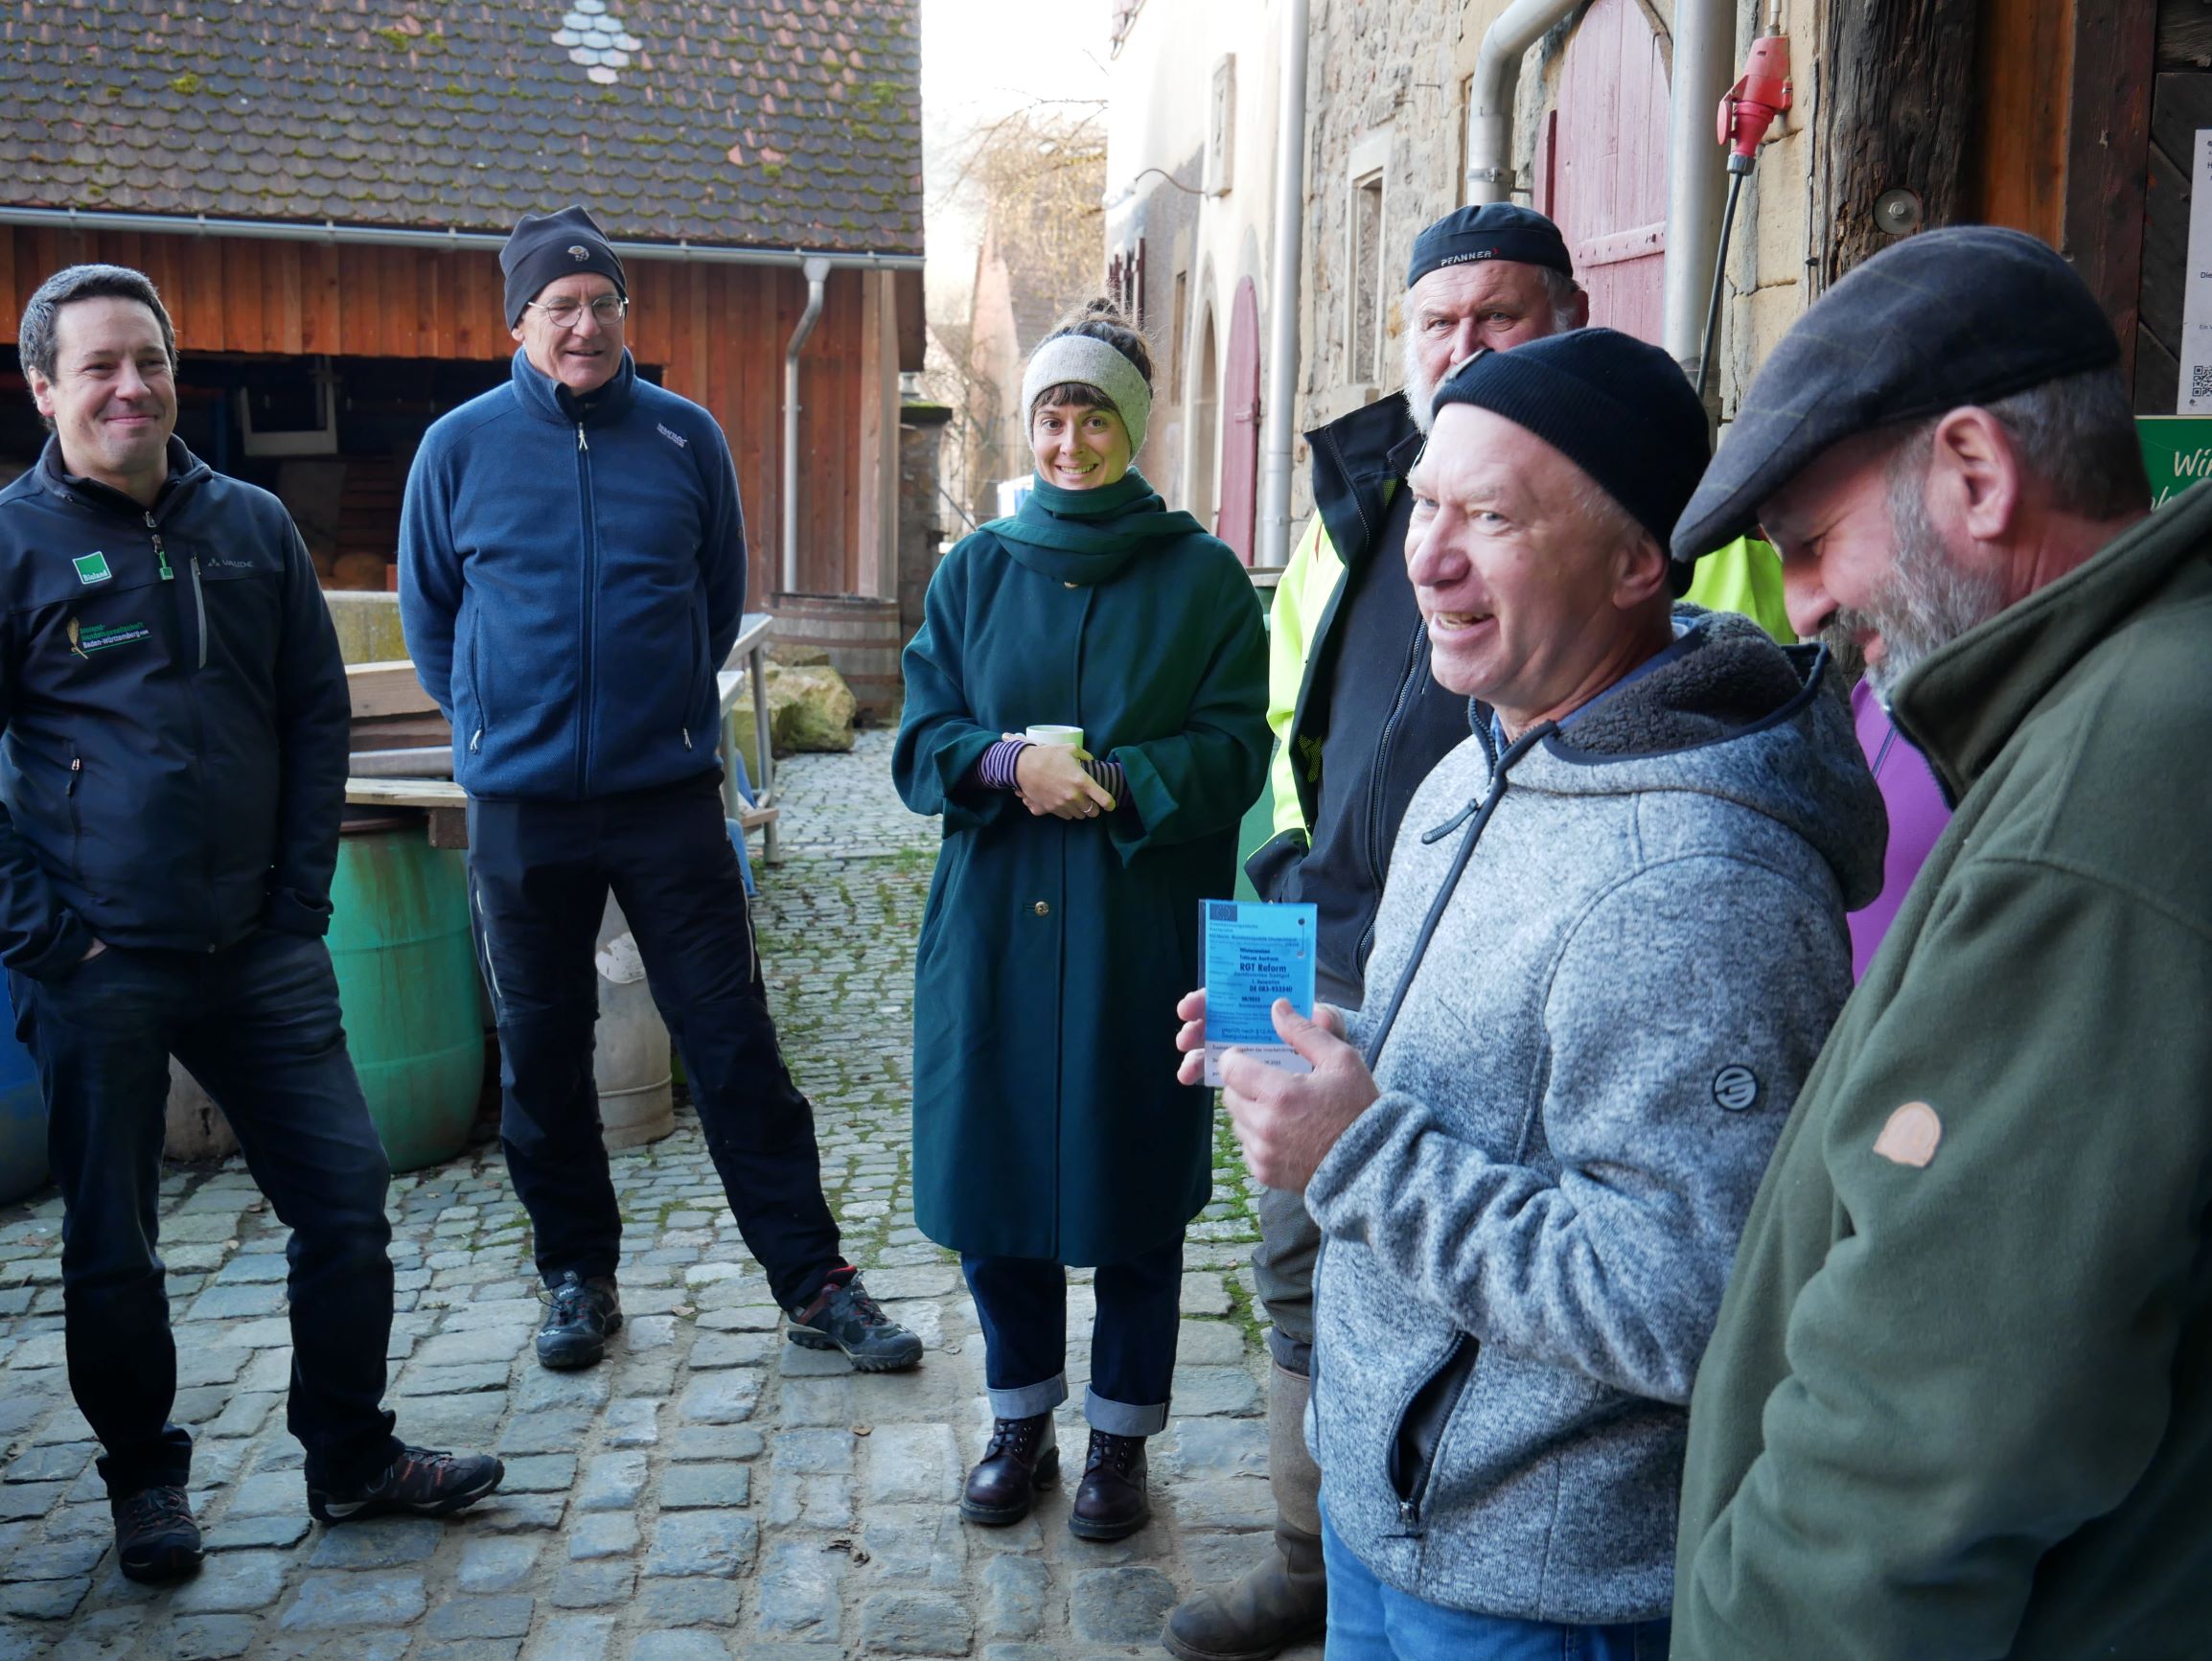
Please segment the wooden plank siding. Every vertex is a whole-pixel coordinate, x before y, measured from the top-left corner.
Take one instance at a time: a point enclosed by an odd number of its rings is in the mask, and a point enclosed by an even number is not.
[[[184,353],[504,360],[516,349],[501,316],[501,277],[492,252],[0,227],[0,344],[12,344],[22,308],[40,280],[67,264],[98,260],[132,265],[151,277],[170,307]],[[708,407],[729,437],[746,508],[752,596],[783,589],[780,551],[783,351],[805,302],[804,276],[789,267],[634,259],[628,265],[633,305],[628,340],[639,363],[659,367],[665,386]],[[879,417],[884,391],[864,379],[895,374],[896,341],[868,342],[867,331],[896,328],[896,317],[880,297],[887,277],[841,268],[828,276],[823,311],[801,357],[800,590],[815,593],[870,593],[884,578],[874,551],[884,517],[895,519],[895,487],[887,479],[864,492],[863,470],[885,465]]]

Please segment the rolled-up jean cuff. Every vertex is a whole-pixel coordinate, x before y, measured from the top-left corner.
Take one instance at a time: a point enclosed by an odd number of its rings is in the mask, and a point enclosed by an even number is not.
[[[1302,1377],[1309,1377],[1311,1373],[1312,1345],[1310,1341],[1298,1339],[1278,1326],[1271,1326],[1267,1334],[1268,1346],[1275,1364]]]
[[[1027,1419],[1050,1412],[1068,1399],[1069,1394],[1065,1372],[1042,1382],[1016,1389],[987,1389],[986,1396],[995,1419]]]
[[[1087,1421],[1092,1428],[1113,1435],[1127,1437],[1147,1437],[1158,1434],[1166,1427],[1168,1403],[1141,1406],[1112,1401],[1092,1389],[1087,1392],[1085,1414]]]

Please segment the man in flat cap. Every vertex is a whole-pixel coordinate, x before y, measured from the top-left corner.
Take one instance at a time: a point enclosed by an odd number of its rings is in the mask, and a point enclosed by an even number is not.
[[[1430,644],[1403,561],[1412,498],[1403,483],[1430,427],[1434,393],[1453,366],[1480,350],[1503,351],[1583,326],[1589,311],[1557,225],[1531,209],[1505,203],[1463,207],[1427,226],[1414,243],[1402,303],[1404,389],[1309,432],[1316,510],[1279,584],[1270,629],[1270,719],[1278,745],[1271,774],[1275,835],[1247,864],[1261,897],[1317,905],[1319,995],[1327,1003],[1357,1008],[1378,905],[1406,802],[1436,763],[1469,735],[1466,701],[1432,677]],[[1269,1472],[1278,1506],[1277,1551],[1236,1584],[1193,1595],[1171,1615],[1164,1643],[1183,1661],[1256,1661],[1320,1629],[1326,1608],[1316,1499],[1320,1478],[1302,1433],[1312,1334],[1312,1270],[1320,1234],[1297,1195],[1271,1192],[1260,1199],[1261,1241],[1253,1262],[1273,1326]],[[1746,610],[1752,578],[1763,578],[1774,599],[1761,622],[1779,627],[1779,576],[1769,553],[1730,550],[1703,562],[1694,598],[1707,605]]]
[[[1707,458],[1705,410],[1666,352],[1609,330],[1582,330],[1473,359],[1438,392],[1433,435],[1409,479],[1408,569],[1438,681],[1481,717],[1413,796],[1382,901],[1362,1006],[1310,1023],[1279,1003],[1276,1028],[1313,1067],[1297,1075],[1232,1051],[1223,1096],[1254,1174],[1302,1199],[1321,1227],[1311,1429],[1324,1470],[1330,1661],[1581,1656],[1619,1661],[1665,1654],[1686,1404],[1745,1213],[1793,1098],[1850,987],[1846,905],[1872,892],[1882,852],[1880,805],[1819,647],[1780,648],[1747,618],[1682,607],[1665,542]],[[1179,1045],[1203,1050],[1204,993],[1191,994]]]
[[[841,1350],[863,1371],[912,1368],[922,1346],[866,1297],[822,1194],[812,1110],[785,1069],[768,1009],[740,870],[721,807],[717,671],[734,643],[744,604],[746,551],[737,482],[726,437],[706,410],[640,378],[624,340],[629,301],[624,265],[587,209],[523,218],[502,251],[506,316],[518,347],[508,382],[444,416],[427,433],[407,481],[401,542],[403,621],[421,681],[452,722],[455,779],[468,790],[472,899],[502,1051],[502,1139],[514,1185],[531,1217],[548,1308],[535,1350],[548,1368],[593,1366],[618,1326],[622,1221],[602,1140],[593,1070],[594,949],[611,889],[634,935],[746,1246],[762,1265],[795,1343]]]
[[[1814,1071],[1758,1201],[1694,1399],[1680,1535],[1675,1652],[1707,1661],[1779,1657],[2178,1657],[2203,1654],[2212,1626],[2212,868],[2201,848],[2212,729],[2212,493],[2194,490],[2154,516],[2112,329],[2066,262],[2025,234],[1980,227],[1925,232],[1864,264],[1808,311],[1769,359],[1673,540],[1681,557],[1760,523],[1783,554],[1793,623],[1858,645],[1901,731],[1927,755],[1955,809]]]

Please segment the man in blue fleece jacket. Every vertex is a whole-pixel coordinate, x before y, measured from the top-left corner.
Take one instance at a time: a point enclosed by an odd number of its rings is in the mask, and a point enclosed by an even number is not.
[[[548,1368],[592,1366],[622,1321],[616,1285],[622,1222],[601,1137],[592,1059],[597,995],[593,952],[611,888],[631,927],[741,1231],[801,1346],[842,1350],[863,1371],[899,1371],[919,1361],[920,1340],[881,1314],[845,1260],[821,1188],[811,1107],[784,1068],[766,1001],[739,867],[721,809],[716,673],[734,642],[745,598],[746,550],[737,482],[726,438],[707,411],[641,379],[624,343],[628,292],[621,260],[585,208],[523,218],[501,253],[507,321],[518,343],[509,382],[449,412],[426,435],[407,482],[401,542],[403,621],[421,681],[452,722],[455,778],[468,791],[473,904],[502,1046],[503,1142],[518,1192],[530,1213],[549,1306],[536,1348]]]

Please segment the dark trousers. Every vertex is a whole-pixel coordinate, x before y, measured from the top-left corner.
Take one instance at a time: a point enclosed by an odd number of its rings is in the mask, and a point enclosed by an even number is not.
[[[1095,1429],[1125,1436],[1150,1436],[1165,1427],[1178,1338],[1183,1242],[1122,1262],[1099,1265],[1094,1272],[1095,1317],[1086,1419]],[[1048,1412],[1066,1400],[1066,1270],[1059,1262],[1034,1258],[963,1255],[962,1264],[986,1342],[985,1382],[996,1418],[1025,1418]]]
[[[739,866],[721,806],[717,773],[660,789],[575,802],[471,800],[471,884],[502,1050],[502,1137],[511,1176],[534,1224],[537,1268],[549,1280],[573,1270],[588,1279],[616,1275],[622,1224],[602,1139],[592,1058],[597,1001],[595,943],[611,888],[640,951],[652,994],[683,1063],[695,1108],[747,1247],[765,1268],[776,1302],[788,1309],[808,1303],[841,1261],[838,1230],[822,1194],[812,1110],[785,1069],[769,1014]]]
[[[319,1488],[346,1490],[377,1477],[400,1451],[381,1402],[394,1290],[384,1202],[389,1171],[345,1048],[334,975],[323,941],[264,931],[219,954],[109,949],[53,981],[9,977],[18,1031],[37,1065],[50,1115],[50,1160],[65,1204],[63,1272],[66,1358],[74,1396],[105,1449],[99,1467],[112,1497],[188,1482],[192,1437],[169,1420],[177,1371],[157,1242],[157,1211],[172,1053],[193,1073],[229,1119],[256,1182],[292,1235],[288,1249],[292,1360],[288,1424],[306,1451],[306,1480]]]

